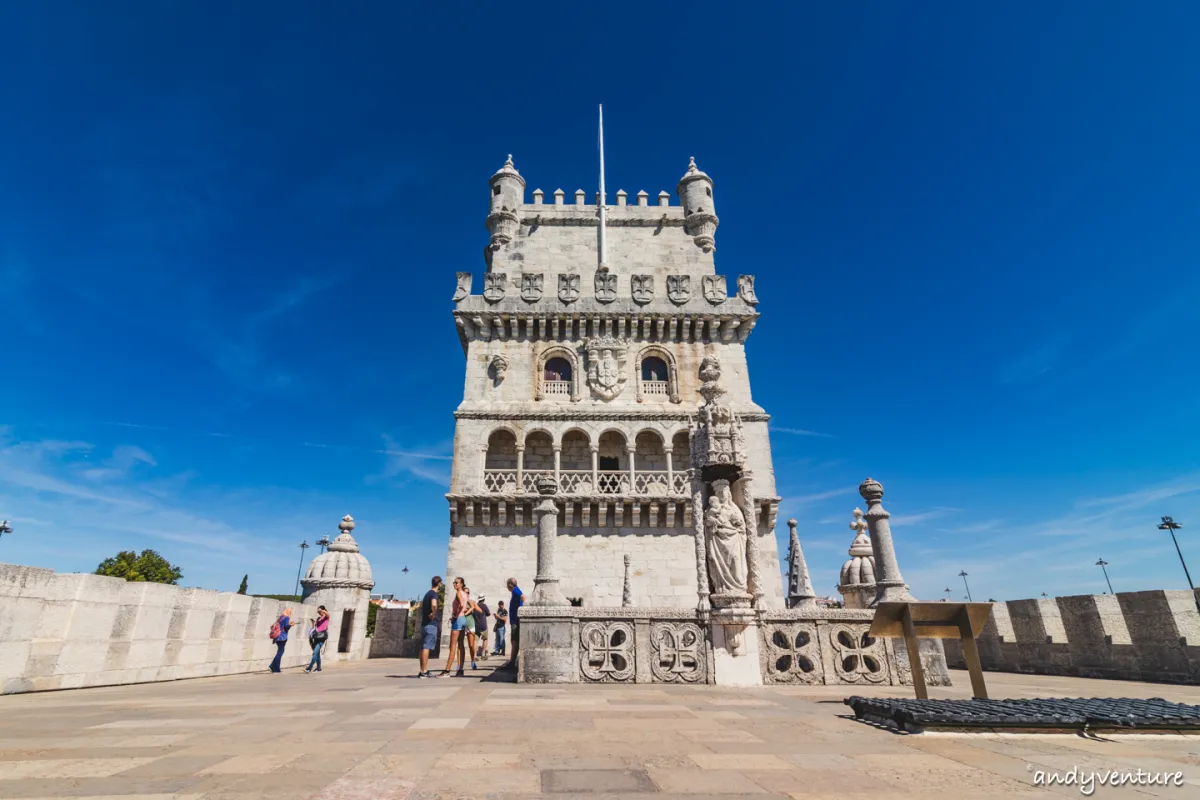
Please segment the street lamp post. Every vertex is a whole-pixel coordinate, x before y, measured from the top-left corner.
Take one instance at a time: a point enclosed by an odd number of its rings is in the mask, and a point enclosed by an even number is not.
[[[294,594],[299,597],[300,581],[301,573],[303,569],[303,564],[305,553],[305,551],[309,546],[306,540],[299,545],[301,552],[300,563],[298,570]]]
[[[0,521],[0,539],[5,534],[9,534],[13,533],[13,530],[6,519],[2,521]]]
[[[964,585],[966,589],[968,602],[973,602],[971,598],[971,594],[969,589],[969,585],[967,582],[967,578],[968,574],[964,570],[959,572],[959,576],[963,578],[964,582]]]
[[[948,586],[944,591],[946,595],[942,602],[948,602],[951,597],[952,591]]]
[[[1111,581],[1107,574],[1106,567],[1109,563],[1101,558],[1096,563],[1096,565],[1101,566],[1103,572],[1109,589],[1109,594],[1115,594],[1111,585]]]
[[[406,602],[408,599],[405,590],[406,581],[406,577],[409,572],[409,569],[406,565],[402,570],[402,572],[405,577],[402,578],[401,593]]]
[[[1200,598],[1196,598],[1195,593],[1195,588],[1185,562],[1174,531],[1184,526],[1180,523],[1175,522],[1171,516],[1163,516],[1161,524],[1156,527],[1161,530],[1165,530],[1169,531],[1173,540],[1187,579],[1198,609],[1200,611]]]
[[[328,536],[324,535],[323,537],[314,543],[322,548],[322,553],[326,552],[331,542]]]

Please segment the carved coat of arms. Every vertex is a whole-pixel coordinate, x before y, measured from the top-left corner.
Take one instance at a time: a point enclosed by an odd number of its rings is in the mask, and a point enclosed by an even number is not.
[[[472,273],[468,272],[457,272],[457,285],[452,299],[455,303],[459,302],[469,296],[472,284]]]
[[[577,274],[560,274],[558,277],[558,296],[561,302],[566,303],[571,303],[577,300],[580,295],[580,276]]]
[[[722,303],[728,298],[726,279],[724,275],[713,275],[711,276],[703,276],[702,282],[703,292],[706,299],[711,303],[716,304]]]
[[[690,276],[686,275],[671,275],[667,277],[667,294],[670,301],[676,304],[685,304],[690,298]]]
[[[652,300],[654,292],[654,280],[652,275],[633,275],[631,278],[631,287],[633,300],[640,304],[646,304]]]
[[[522,299],[527,302],[535,302],[541,299],[543,294],[544,274],[522,273],[520,294]]]
[[[607,269],[601,269],[596,272],[595,277],[595,296],[598,301],[603,303],[607,303],[616,299],[617,293],[617,275],[608,271]]]
[[[620,394],[627,380],[628,347],[626,343],[609,335],[591,339],[587,344],[587,383],[595,394],[605,400],[612,400]]]
[[[739,275],[738,280],[738,294],[747,304],[755,305],[759,302],[754,289],[755,275]]]
[[[488,302],[496,302],[502,299],[505,295],[507,276],[505,273],[489,273],[484,274],[485,282],[483,295]]]

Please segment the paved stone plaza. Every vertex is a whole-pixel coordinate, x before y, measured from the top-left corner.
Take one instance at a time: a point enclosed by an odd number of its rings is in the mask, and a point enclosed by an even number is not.
[[[48,797],[199,798],[359,798],[522,797],[539,794],[623,797],[765,797],[982,798],[1080,795],[1077,788],[1034,789],[1032,770],[1116,769],[1185,773],[1185,787],[1097,788],[1095,797],[1194,797],[1200,795],[1200,737],[1125,737],[1098,741],[1077,736],[899,735],[855,722],[841,701],[849,687],[799,686],[739,690],[707,686],[613,685],[532,686],[493,681],[489,670],[467,679],[417,680],[415,659],[344,663],[313,677],[292,669],[279,676],[262,674],[0,697],[0,798]],[[992,696],[1161,696],[1181,702],[1200,703],[1200,688],[989,673]],[[967,697],[965,674],[956,673],[955,689],[933,689],[934,697]],[[861,688],[854,693],[884,696],[912,691],[903,687]]]

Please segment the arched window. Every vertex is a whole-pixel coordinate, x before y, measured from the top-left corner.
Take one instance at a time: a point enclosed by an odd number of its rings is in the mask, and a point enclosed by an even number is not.
[[[544,370],[543,391],[546,395],[555,395],[570,396],[572,392],[572,371],[570,363],[565,358],[551,358],[546,362]]]
[[[545,365],[544,378],[545,382],[564,382],[568,384],[572,381],[572,371],[570,363],[566,359],[556,357],[548,360]],[[569,390],[564,393],[570,394]]]
[[[665,385],[669,378],[668,368],[666,362],[660,358],[651,356],[645,358],[642,362],[642,380],[650,382],[660,382]],[[664,391],[663,394],[668,393]]]
[[[668,400],[673,403],[681,402],[674,355],[668,350],[658,345],[649,345],[641,350],[638,355],[640,367],[637,384],[637,402]]]
[[[575,401],[579,399],[580,370],[577,355],[566,347],[554,346],[539,354],[533,374],[535,378],[535,400],[552,399]]]

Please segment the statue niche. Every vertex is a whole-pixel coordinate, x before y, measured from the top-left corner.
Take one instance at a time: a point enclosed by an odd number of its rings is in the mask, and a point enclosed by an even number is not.
[[[747,525],[743,512],[733,500],[729,482],[722,479],[713,482],[713,495],[704,516],[704,526],[709,535],[709,573],[712,593],[719,595],[746,594],[748,577],[747,546]]]

